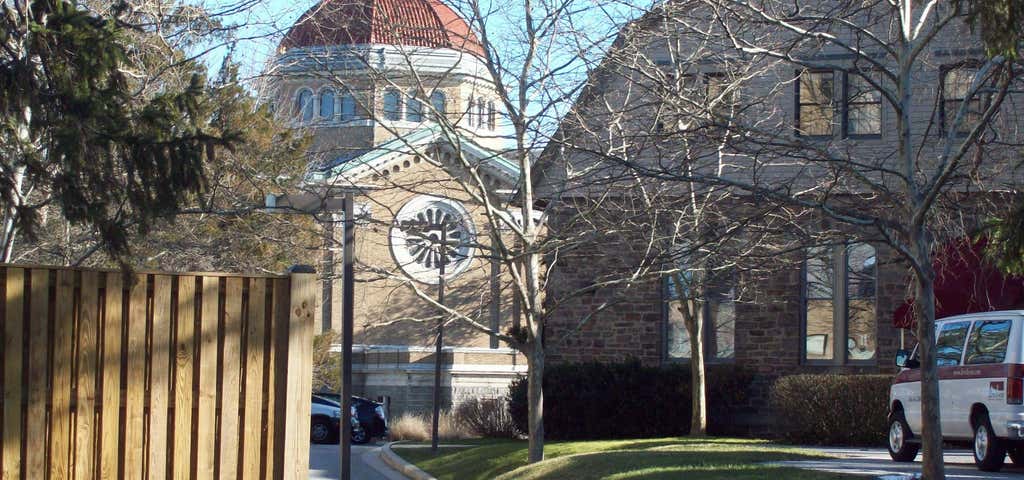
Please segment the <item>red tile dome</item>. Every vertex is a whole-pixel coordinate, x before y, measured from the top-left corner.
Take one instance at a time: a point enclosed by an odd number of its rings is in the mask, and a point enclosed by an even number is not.
[[[452,9],[438,0],[322,0],[303,14],[280,43],[282,51],[294,48],[321,46],[370,44],[382,44],[454,49],[483,57],[483,47],[466,22]]]

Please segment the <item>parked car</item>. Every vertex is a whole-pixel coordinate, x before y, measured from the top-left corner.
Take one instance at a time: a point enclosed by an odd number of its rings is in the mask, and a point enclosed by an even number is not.
[[[1024,310],[969,314],[945,318],[936,322],[936,353],[938,366],[941,428],[944,440],[952,443],[965,442],[971,445],[977,467],[984,471],[999,471],[1008,453],[1014,465],[1024,465]],[[916,432],[921,432],[920,367],[916,346],[913,351],[899,350],[895,362],[901,369],[890,389],[889,410],[888,449],[893,460],[901,462],[914,461],[920,447]]]
[[[351,401],[351,439],[354,444],[365,444],[375,437],[385,437],[388,432],[387,423],[383,405],[361,397],[352,396]],[[339,396],[335,394],[314,394],[312,398],[311,421],[311,443],[337,443],[340,434],[341,405],[337,400]],[[330,399],[327,395],[334,397]]]

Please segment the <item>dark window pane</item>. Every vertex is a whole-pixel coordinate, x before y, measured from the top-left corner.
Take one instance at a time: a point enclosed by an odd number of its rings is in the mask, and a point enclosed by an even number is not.
[[[414,92],[411,92],[406,106],[406,119],[411,122],[421,122],[423,118],[422,111],[422,102],[416,98]]]
[[[943,103],[942,103],[944,127],[947,132],[956,127],[957,133],[968,133],[979,121],[983,107],[981,94],[977,93],[967,99],[971,85],[977,72],[974,68],[960,67],[946,71],[943,77],[942,90]],[[967,100],[967,110],[959,123],[954,126],[954,122],[961,106],[965,99]]]
[[[302,90],[297,97],[296,109],[302,120],[307,121],[312,120],[314,114],[313,103],[314,98],[313,93],[309,90]]]
[[[967,353],[965,359],[965,364],[976,364],[1001,363],[1005,358],[1011,323],[1008,319],[1001,321],[990,321],[976,322],[967,345]]]
[[[431,103],[432,107],[438,114],[442,114],[446,112],[446,98],[443,92],[439,91],[434,91],[431,96]]]
[[[320,94],[320,117],[326,119],[332,119],[334,115],[335,103],[335,93],[331,90],[326,90]]]
[[[877,278],[876,255],[874,246],[863,243],[854,243],[847,248],[847,264],[846,268],[847,280],[847,347],[849,360],[869,360],[874,358],[877,347],[877,323],[875,287]]]
[[[946,323],[939,334],[937,339],[936,350],[937,362],[938,366],[952,366],[959,365],[963,351],[964,343],[970,322]]]
[[[346,92],[342,94],[341,101],[341,114],[342,120],[350,120],[356,117],[356,102],[352,92]]]
[[[397,90],[391,89],[385,92],[383,100],[383,111],[385,119],[391,121],[396,121],[401,119],[401,98],[400,94]]]
[[[834,93],[833,72],[803,72],[799,79],[799,113],[797,129],[801,135],[818,136],[832,135],[833,115],[834,111],[833,98]]]
[[[815,248],[808,251],[806,262],[805,280],[806,296],[809,299],[833,299],[833,266],[831,252],[831,248]]]

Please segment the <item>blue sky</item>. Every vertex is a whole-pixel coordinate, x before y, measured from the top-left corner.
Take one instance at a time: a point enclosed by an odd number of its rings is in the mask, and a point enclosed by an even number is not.
[[[228,24],[245,25],[236,32],[238,40],[234,54],[236,61],[242,64],[244,75],[256,75],[262,70],[262,66],[272,55],[281,37],[303,12],[317,4],[322,0],[199,0],[211,10],[244,4],[248,7],[227,18]],[[573,27],[591,37],[586,41],[592,43],[606,43],[625,19],[634,18],[649,1],[623,1],[577,0],[573,5],[572,23]],[[487,19],[487,26],[494,38],[493,42],[500,50],[511,51],[522,46],[517,34],[522,30],[523,2],[495,0],[480,0]],[[212,67],[218,66],[226,48],[220,48],[205,57],[205,62]],[[448,4],[457,10],[465,10],[464,0],[448,0]],[[568,55],[574,54],[572,47],[567,44],[557,50]]]
[[[539,13],[551,2],[568,2],[571,7],[541,49],[546,54],[545,63],[561,67],[557,77],[544,84],[532,84],[526,112],[537,121],[532,126],[540,132],[529,136],[539,141],[553,130],[578,93],[575,89],[584,81],[589,70],[601,60],[604,51],[627,20],[638,17],[651,0],[530,0]],[[226,22],[244,26],[235,31],[236,44],[232,59],[240,64],[243,81],[259,76],[267,62],[272,59],[280,39],[303,13],[322,0],[197,0],[212,8],[244,3],[249,7],[229,17]],[[500,55],[507,74],[503,80],[515,96],[522,62],[519,58],[526,47],[523,37],[526,1],[506,0],[479,0],[494,51]],[[216,72],[227,49],[222,46],[203,58],[211,72]],[[457,11],[468,17],[467,0],[444,0]],[[527,76],[533,81],[547,67],[539,65]]]

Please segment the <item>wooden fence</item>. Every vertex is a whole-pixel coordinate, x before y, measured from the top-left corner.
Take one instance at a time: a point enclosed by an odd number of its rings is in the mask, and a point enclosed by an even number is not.
[[[1,479],[296,479],[308,476],[311,363],[315,274],[269,277],[202,274],[137,273],[129,277],[117,271],[0,265],[0,331],[3,339],[0,366]]]

